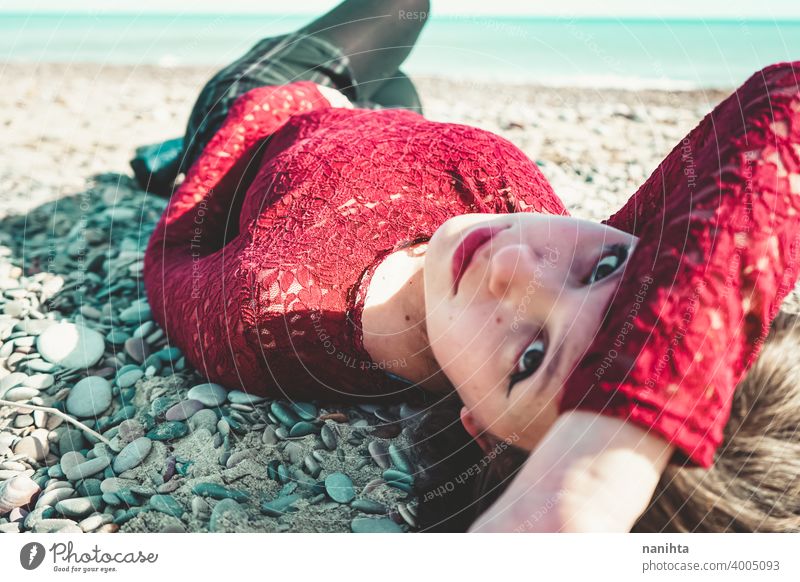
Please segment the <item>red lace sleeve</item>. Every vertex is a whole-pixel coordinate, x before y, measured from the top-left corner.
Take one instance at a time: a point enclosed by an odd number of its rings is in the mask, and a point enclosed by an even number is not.
[[[291,84],[256,88],[240,96],[233,104],[222,127],[209,142],[173,196],[150,238],[145,255],[144,276],[145,288],[154,318],[174,344],[182,348],[190,363],[211,380],[232,387],[243,387],[242,378],[252,378],[260,369],[249,346],[245,345],[239,299],[241,255],[251,236],[246,228],[239,231],[239,212],[247,186],[258,166],[255,162],[265,139],[285,123],[292,115],[331,106],[312,81],[300,81]]]
[[[670,462],[710,468],[723,437],[723,429],[729,417],[733,391],[758,354],[781,303],[798,278],[797,249],[800,232],[800,62],[776,64],[759,71],[703,119],[675,148],[623,208],[604,222],[641,238],[626,267],[623,281],[592,344],[566,382],[559,410],[586,409],[626,419],[655,431],[676,445],[676,454]]]

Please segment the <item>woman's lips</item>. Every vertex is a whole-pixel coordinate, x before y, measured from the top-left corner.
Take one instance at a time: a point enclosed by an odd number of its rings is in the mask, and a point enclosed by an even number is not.
[[[463,238],[457,247],[453,255],[452,267],[453,285],[453,294],[457,293],[459,281],[469,265],[474,254],[482,245],[491,240],[496,233],[509,227],[510,225],[501,226],[481,227],[473,230]]]

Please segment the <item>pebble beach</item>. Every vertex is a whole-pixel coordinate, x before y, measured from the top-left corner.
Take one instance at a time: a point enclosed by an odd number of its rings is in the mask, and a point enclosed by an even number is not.
[[[409,435],[425,413],[408,405],[381,406],[265,399],[212,384],[195,371],[152,319],[141,277],[147,239],[168,201],[138,189],[128,163],[136,147],[181,136],[195,98],[215,68],[8,63],[1,67],[5,90],[0,95],[0,367],[0,532],[415,532],[417,509],[412,487],[419,468]],[[574,216],[602,220],[619,208],[674,146],[730,91],[643,91],[484,84],[431,77],[415,78],[428,119],[480,126],[509,139],[537,163]],[[798,306],[797,289],[783,303],[788,308]]]

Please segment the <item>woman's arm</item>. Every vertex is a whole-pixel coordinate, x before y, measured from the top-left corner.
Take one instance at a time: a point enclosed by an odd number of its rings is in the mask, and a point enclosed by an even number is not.
[[[624,278],[595,339],[565,383],[559,411],[582,409],[626,420],[653,431],[675,445],[678,453],[672,462],[709,468],[723,437],[735,387],[756,358],[778,308],[797,281],[800,218],[800,62],[775,64],[756,73],[701,121],[674,149],[628,203],[606,223],[641,237],[626,267]]]
[[[569,411],[560,416],[500,498],[471,527],[470,532],[627,532],[645,509],[674,447],[660,437],[634,424],[616,418],[583,411]]]
[[[211,380],[232,387],[239,386],[241,376],[253,377],[258,366],[254,355],[237,342],[242,336],[239,295],[240,289],[239,259],[250,238],[247,231],[239,232],[239,210],[252,177],[260,165],[258,156],[265,139],[279,129],[292,115],[332,106],[312,81],[301,81],[281,86],[267,86],[254,89],[240,96],[230,109],[224,123],[189,170],[184,181],[173,195],[149,240],[144,261],[145,288],[154,318],[176,345],[182,348],[192,365]]]
[[[648,503],[669,456],[671,462],[710,468],[730,412],[733,390],[756,358],[780,304],[797,282],[800,228],[800,64],[779,63],[759,71],[717,107],[677,146],[626,205],[604,223],[641,237],[627,265],[625,277],[590,348],[566,382],[560,403],[561,416],[497,503],[475,523],[475,531],[627,531]]]

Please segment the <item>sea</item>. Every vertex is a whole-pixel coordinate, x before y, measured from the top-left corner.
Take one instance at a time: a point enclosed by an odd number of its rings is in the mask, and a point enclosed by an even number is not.
[[[433,16],[429,18],[413,50],[401,68],[409,75],[435,75],[467,80],[564,86],[680,89],[735,87],[761,67],[775,62],[800,60],[800,21],[590,18],[574,17],[521,18],[484,16]],[[5,61],[125,64],[152,64],[164,67],[187,65],[222,66],[236,59],[260,39],[294,30],[312,20],[313,16],[238,14],[113,14],[88,12],[65,14],[0,14],[0,58]]]

